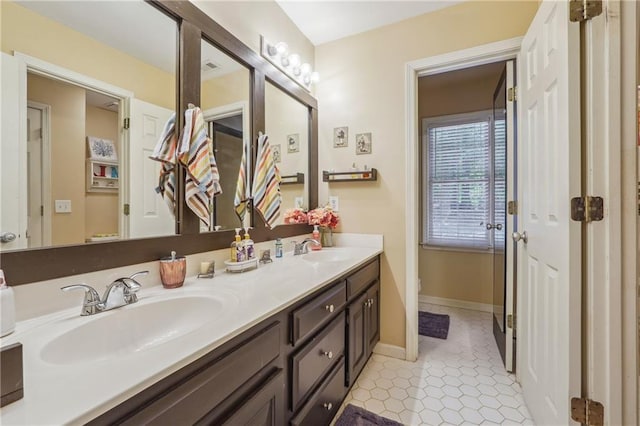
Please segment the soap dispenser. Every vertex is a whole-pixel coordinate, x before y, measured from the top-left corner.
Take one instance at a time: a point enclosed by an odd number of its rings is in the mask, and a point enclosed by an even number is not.
[[[321,241],[321,237],[318,225],[314,225],[314,229],[312,233],[312,238],[320,243]],[[310,248],[314,251],[321,250],[322,247],[321,244],[312,244]]]
[[[231,242],[231,253],[230,260],[233,262],[241,262],[246,260],[244,245],[241,239],[240,232],[241,228],[235,228],[236,233],[235,237],[235,241]]]
[[[15,304],[13,290],[6,283],[3,272],[0,268],[0,312],[1,316],[0,321],[0,338],[13,332],[15,328]]]
[[[255,254],[254,241],[250,238],[249,231],[252,227],[245,227],[245,232],[243,244],[246,257],[246,260],[250,260],[255,258]]]

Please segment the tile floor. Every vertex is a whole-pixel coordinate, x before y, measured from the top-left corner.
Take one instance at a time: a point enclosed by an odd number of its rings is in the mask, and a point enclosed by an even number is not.
[[[505,370],[492,333],[492,314],[483,312],[433,305],[420,304],[420,310],[450,314],[450,326],[448,340],[419,336],[419,359],[413,363],[375,354],[370,359],[345,400],[340,412],[347,403],[363,407],[375,413],[408,425],[439,425],[502,424],[506,425],[523,424],[533,424],[521,394],[521,388],[515,381],[515,376]]]

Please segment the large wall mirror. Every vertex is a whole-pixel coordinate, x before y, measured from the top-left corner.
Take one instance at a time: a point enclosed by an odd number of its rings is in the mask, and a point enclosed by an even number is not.
[[[310,150],[309,137],[309,118],[308,107],[267,81],[265,88],[265,131],[268,136],[276,165],[280,171],[281,179],[280,187],[282,199],[281,214],[276,224],[283,224],[286,212],[291,209],[298,207],[306,210],[316,206],[309,206],[309,154]]]
[[[0,231],[5,237],[0,249],[4,251],[168,235],[175,234],[175,221],[172,210],[157,192],[161,163],[150,158],[167,122],[176,109],[177,22],[146,2],[136,0],[124,2],[1,1],[2,95],[2,123],[0,183],[1,192]]]
[[[74,2],[50,1],[1,1],[1,60],[2,94],[0,156],[0,242],[0,266],[14,285],[156,260],[172,250],[189,254],[225,248],[229,245],[229,232],[207,232],[214,229],[228,230],[241,224],[234,212],[233,199],[244,141],[255,144],[259,130],[270,132],[272,142],[282,145],[281,171],[284,176],[303,175],[299,183],[283,184],[283,210],[301,202],[304,208],[317,202],[317,102],[312,96],[188,1],[159,0],[118,2]],[[226,197],[218,197],[213,207],[213,225],[205,230],[183,200],[184,170],[169,174],[175,186],[161,186],[167,195],[174,188],[175,204],[166,202],[158,193],[162,163],[149,159],[174,111],[181,111],[174,119],[179,132],[184,124],[182,113],[190,102],[208,112],[210,135],[216,140],[217,160]],[[257,220],[252,238],[257,242],[309,233],[309,225],[265,227]],[[296,135],[297,154],[287,150],[288,135]],[[290,104],[272,108],[269,104]],[[264,126],[268,109],[269,125]]]
[[[201,225],[201,231],[210,231],[227,230],[250,225],[250,214],[246,214],[242,221],[236,213],[234,201],[243,152],[245,153],[245,161],[249,161],[246,168],[251,169],[251,148],[250,73],[248,69],[206,40],[202,40],[201,49],[201,107],[208,130],[208,134],[212,141],[222,189],[222,193],[214,198],[211,208],[211,225],[207,228]]]

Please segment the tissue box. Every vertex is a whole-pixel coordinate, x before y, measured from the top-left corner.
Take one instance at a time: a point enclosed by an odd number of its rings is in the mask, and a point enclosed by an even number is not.
[[[0,348],[0,407],[4,406],[23,398],[23,356],[21,343],[16,343]]]

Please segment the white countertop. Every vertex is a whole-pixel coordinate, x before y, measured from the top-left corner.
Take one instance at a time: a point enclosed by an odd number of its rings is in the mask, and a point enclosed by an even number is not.
[[[287,253],[283,259],[274,259],[273,263],[260,266],[257,270],[237,274],[217,272],[213,279],[188,278],[182,288],[167,290],[158,285],[151,286],[141,277],[143,288],[139,293],[139,303],[88,317],[79,317],[80,306],[18,323],[14,333],[0,340],[2,346],[17,342],[23,343],[24,398],[0,409],[0,425],[73,424],[85,423],[121,403],[149,386],[192,362],[255,325],[334,281],[338,277],[360,266],[382,252],[382,236],[367,236],[361,240],[345,235],[337,239],[339,245],[361,242],[360,247],[354,246],[324,249],[345,255],[349,259],[329,262],[312,262]],[[42,359],[43,348],[54,338],[70,330],[106,315],[120,315],[122,311],[168,299],[192,296],[214,298],[224,301],[224,306],[215,319],[211,318],[194,330],[160,344],[135,352],[119,351],[117,355],[89,361],[79,361],[72,364],[53,364]],[[180,312],[166,312],[166,320],[170,321],[180,315]],[[82,344],[91,345],[91,338],[99,339],[103,336],[91,336]]]

